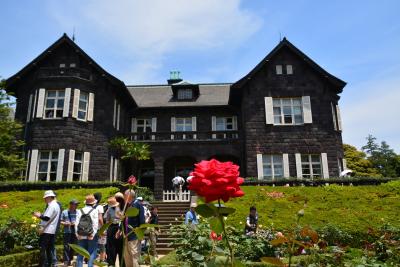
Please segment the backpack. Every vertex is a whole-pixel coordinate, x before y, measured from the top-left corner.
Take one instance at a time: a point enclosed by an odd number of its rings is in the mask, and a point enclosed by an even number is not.
[[[89,236],[93,234],[93,224],[91,216],[90,218],[90,213],[94,210],[96,209],[92,208],[86,215],[83,211],[83,209],[80,210],[82,214],[78,225],[77,230],[78,235],[83,236]]]

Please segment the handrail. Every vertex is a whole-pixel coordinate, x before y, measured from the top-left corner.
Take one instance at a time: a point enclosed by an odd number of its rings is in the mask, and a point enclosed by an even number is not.
[[[188,131],[184,132],[157,132],[135,133],[129,133],[124,135],[133,141],[157,142],[158,141],[198,141],[211,140],[209,141],[216,140],[235,140],[239,139],[239,131]]]

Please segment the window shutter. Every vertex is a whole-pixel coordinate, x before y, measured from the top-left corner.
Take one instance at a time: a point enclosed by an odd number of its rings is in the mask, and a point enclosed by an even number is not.
[[[273,107],[273,98],[271,97],[266,97],[264,98],[265,102],[265,110],[266,120],[266,124],[274,124]]]
[[[303,120],[305,124],[308,123],[312,123],[312,118],[311,103],[310,96],[303,96],[302,98],[303,116]]]
[[[322,172],[323,178],[329,178],[329,170],[328,166],[327,153],[321,153],[322,168]]]
[[[237,120],[237,116],[234,116],[232,117],[233,121],[233,130],[237,131],[238,129]]]
[[[114,103],[113,116],[113,127],[116,128],[116,121],[117,105],[117,101],[118,100],[114,99]]]
[[[88,111],[87,117],[87,121],[93,121],[94,111],[94,95],[93,93],[89,93]]]
[[[63,117],[68,117],[69,115],[70,100],[71,94],[71,88],[66,88],[65,90],[65,94],[63,110]]]
[[[131,131],[132,133],[136,133],[137,131],[137,120],[136,118],[132,118],[131,121]]]
[[[264,175],[263,170],[263,163],[262,154],[257,154],[257,168],[258,178],[259,180],[263,179]]]
[[[64,157],[65,153],[65,149],[59,149],[58,154],[58,161],[57,165],[56,180],[57,182],[61,182],[62,180],[63,173]]]
[[[337,120],[338,122],[338,130],[341,131],[342,131],[342,123],[340,110],[339,105],[336,105]]]
[[[155,117],[153,118],[152,119],[152,132],[156,132],[157,130],[157,118]]]
[[[42,89],[39,89],[38,99],[37,108],[36,117],[38,118],[42,118],[43,116],[44,109],[45,93],[45,89],[41,88]]]
[[[80,90],[78,89],[74,89],[74,93],[73,104],[72,116],[73,118],[77,118],[78,114],[79,101],[80,95]]]
[[[175,132],[176,130],[176,121],[175,117],[171,117],[171,132]],[[172,133],[171,135],[171,140],[175,139],[174,138],[174,136]]]
[[[83,159],[83,163],[82,180],[83,182],[87,182],[88,180],[89,169],[90,159],[90,152],[84,152]]]
[[[285,178],[289,178],[290,177],[289,166],[289,158],[287,153],[286,153],[284,154],[283,155],[283,175]]]
[[[197,121],[196,117],[192,117],[192,131],[197,131],[197,126],[196,123],[197,125]]]
[[[28,179],[29,171],[29,167],[31,155],[31,150],[28,150],[27,152],[26,163],[26,167],[24,176],[24,180],[27,181]]]
[[[111,156],[110,161],[110,182],[111,182],[115,181],[113,179],[113,166],[114,158],[115,157]]]
[[[216,131],[216,116],[212,116],[211,119],[211,125],[212,123],[211,128],[212,132]],[[216,134],[213,133],[212,135],[212,139],[215,139],[216,138]]]
[[[119,104],[117,104],[117,114],[116,129],[119,130],[120,128],[120,111],[121,105]]]
[[[71,150],[73,149],[69,150],[69,157],[68,164],[67,177],[67,181],[69,182],[73,181],[73,171],[75,155],[75,150]]]
[[[295,155],[296,165],[296,170],[297,178],[302,178],[303,175],[302,172],[301,155],[300,153],[296,153]]]
[[[331,103],[331,107],[332,113],[333,122],[334,130],[336,131],[338,130],[337,125],[337,120],[336,116],[335,107],[333,103]]]
[[[119,161],[116,157],[114,160],[114,173],[113,177],[114,181],[117,181],[118,179],[118,165]]]
[[[346,159],[342,159],[343,166],[343,170],[347,170],[347,160]]]
[[[36,181],[37,167],[38,155],[38,151],[37,149],[33,149],[31,152],[31,157],[29,170],[28,181],[30,182],[34,182]]]
[[[33,102],[33,94],[30,94],[29,99],[29,101],[27,113],[26,122],[29,122],[31,118],[32,100]]]

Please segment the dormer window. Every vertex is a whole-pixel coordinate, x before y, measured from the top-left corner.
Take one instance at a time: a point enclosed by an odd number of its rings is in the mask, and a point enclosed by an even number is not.
[[[193,90],[191,89],[178,89],[177,94],[177,99],[180,100],[189,100],[193,99]]]

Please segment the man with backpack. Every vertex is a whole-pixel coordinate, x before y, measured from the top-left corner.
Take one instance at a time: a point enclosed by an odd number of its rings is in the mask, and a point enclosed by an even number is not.
[[[97,210],[93,207],[97,202],[93,195],[87,195],[85,201],[85,207],[81,209],[77,210],[77,213],[75,227],[75,232],[77,236],[78,241],[78,245],[84,248],[89,252],[90,256],[88,263],[88,267],[94,267],[93,263],[97,256],[97,232],[99,228],[99,214]],[[83,255],[78,255],[77,259],[77,263],[76,267],[83,267]]]

